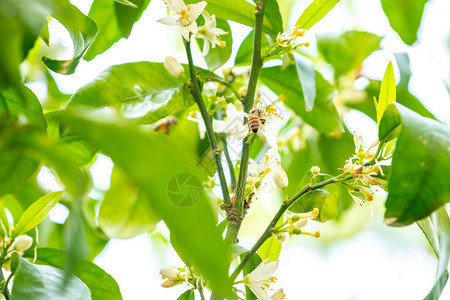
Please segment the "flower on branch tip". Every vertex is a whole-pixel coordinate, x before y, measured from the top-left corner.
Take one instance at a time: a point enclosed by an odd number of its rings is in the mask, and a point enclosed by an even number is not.
[[[207,1],[202,1],[198,3],[186,5],[182,0],[164,0],[166,7],[170,10],[176,13],[176,16],[171,16],[159,19],[158,22],[168,25],[175,26],[180,26],[181,32],[186,41],[190,41],[190,35],[191,33],[195,35],[198,33],[197,25],[195,20],[201,15],[207,5]]]
[[[317,166],[313,166],[310,170],[313,176],[315,176],[319,174],[320,172],[320,168]]]
[[[216,45],[220,47],[225,47],[227,42],[220,40],[220,35],[228,34],[228,32],[216,27],[216,18],[214,14],[210,16],[205,10],[202,14],[205,20],[204,25],[198,28],[198,37],[204,39],[205,41],[203,48],[202,56],[206,56],[208,53],[210,48],[209,43],[210,43],[212,48],[216,48]]]
[[[171,76],[178,78],[184,76],[184,69],[182,65],[173,57],[171,56],[167,56],[169,57],[166,57],[164,62],[164,66]]]
[[[283,168],[280,165],[273,170],[273,175],[272,173],[274,183],[280,190],[284,190],[288,185],[289,182],[288,179],[287,175]]]
[[[253,271],[249,273],[244,277],[243,282],[246,286],[248,286],[257,297],[262,300],[269,300],[273,299],[269,296],[268,292],[270,289],[270,284],[276,281],[276,278],[272,276],[278,267],[279,261],[270,262],[266,264],[267,259],[259,264]],[[276,299],[284,299],[282,298],[273,298]]]
[[[20,253],[22,253],[31,247],[31,246],[33,242],[33,238],[27,235],[21,235],[16,238],[11,246],[13,249]]]
[[[190,272],[186,269],[184,272],[177,268],[173,267],[168,267],[160,270],[160,275],[161,275],[163,279],[167,279],[160,285],[163,287],[167,288],[175,286],[185,281],[190,282],[188,281],[192,279]]]
[[[298,26],[297,24],[293,29],[286,31],[277,35],[277,41],[279,45],[284,47],[288,45],[289,43],[299,37],[303,36],[306,31],[305,29],[300,28],[299,24]]]

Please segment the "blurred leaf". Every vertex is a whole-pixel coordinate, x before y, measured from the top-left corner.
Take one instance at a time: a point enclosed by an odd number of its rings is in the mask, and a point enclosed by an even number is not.
[[[15,226],[15,236],[17,236],[25,233],[37,226],[47,215],[49,211],[53,208],[62,196],[64,192],[60,191],[51,193],[50,193],[42,197],[32,204],[24,213],[20,219]]]
[[[120,238],[124,239],[129,238],[151,231],[159,220],[152,212],[148,206],[145,192],[141,190],[137,184],[132,180],[121,170],[115,167],[111,176],[111,187],[106,193],[99,210],[98,217],[98,222],[103,231],[111,238]]]
[[[304,98],[305,102],[306,111],[311,111],[313,107],[316,94],[315,77],[315,72],[313,64],[311,60],[306,57],[301,55],[297,53],[294,53],[295,64],[298,75],[299,80],[301,84]]]
[[[150,0],[130,0],[139,8],[135,8],[130,6],[126,6],[116,1],[114,2],[115,6],[115,10],[119,27],[122,33],[122,37],[128,38],[131,32],[133,26],[136,21],[138,21],[142,14],[149,4]]]
[[[295,213],[303,213],[312,211],[315,207],[319,209],[319,214],[314,220],[321,222],[325,222],[336,218],[339,208],[340,189],[339,185],[335,184],[331,184],[322,189],[313,190],[304,195],[295,202],[289,209],[291,211]]]
[[[371,53],[380,48],[379,44],[382,38],[369,32],[357,31],[348,31],[339,36],[331,35],[324,35],[318,36],[317,46],[319,51],[326,61],[332,65],[334,69],[334,76],[337,78],[360,66],[362,63]]]
[[[266,240],[258,250],[257,252],[261,259],[262,260],[268,259],[267,262],[271,262],[277,260],[280,254],[282,246],[282,243],[272,236],[270,238]]]
[[[450,182],[447,177],[450,172],[450,158],[448,154],[450,147],[450,130],[448,126],[436,121],[421,116],[396,103],[391,103],[387,108],[382,120],[397,115],[396,120],[401,120],[402,126],[397,142],[395,151],[392,160],[392,173],[389,183],[389,193],[385,204],[386,208],[385,221],[389,226],[404,226],[430,215],[433,211],[450,201]]]
[[[304,10],[299,18],[296,23],[300,28],[307,29],[311,28],[311,27],[325,16],[340,0],[313,0],[309,6]]]
[[[138,6],[132,2],[131,2],[128,0],[114,0],[115,2],[128,6],[135,8],[139,7]]]
[[[72,5],[68,0],[58,0],[51,4],[51,8],[52,10],[51,15],[61,23],[68,31],[72,39],[74,52],[73,54],[73,58],[68,60],[59,60],[43,57],[43,60],[47,67],[53,71],[64,75],[73,74],[84,53],[94,40],[97,33],[97,24],[90,18],[81,13],[76,6]]]
[[[411,75],[410,64],[409,56],[407,52],[398,52],[394,54],[399,69],[400,71],[400,79],[399,86],[400,86],[407,90]]]
[[[252,30],[247,36],[241,44],[236,55],[235,60],[235,66],[242,66],[251,65],[253,52],[254,34],[254,30]],[[270,47],[270,43],[267,38],[263,33],[262,38],[262,43],[261,47],[262,49],[262,53],[264,53],[266,49]]]
[[[261,72],[261,80],[274,92],[279,95],[283,94],[286,98],[284,103],[290,108],[307,123],[312,126],[320,132],[329,133],[343,130],[342,121],[332,101],[335,91],[331,84],[324,79],[320,73],[316,71],[315,77],[316,95],[314,108],[308,112],[306,111],[305,100],[303,96],[303,91],[297,79],[298,75],[295,67],[291,65],[284,70],[280,67],[263,68]]]
[[[218,28],[222,29],[229,34],[220,35],[220,39],[226,43],[226,47],[221,47],[217,45],[213,49],[209,41],[205,41],[209,43],[209,49],[208,54],[204,57],[209,69],[214,70],[220,67],[226,63],[230,57],[232,52],[232,48],[233,42],[231,29],[227,21],[220,19],[216,19],[217,27]],[[205,40],[204,39],[196,38],[197,41],[202,51],[204,46]],[[204,25],[204,21],[205,20],[201,19],[197,21],[198,26]]]
[[[207,0],[208,4],[205,9],[211,14],[215,14],[217,18],[225,20],[237,22],[247,26],[254,27],[255,23],[255,6],[251,4],[245,0],[229,0],[225,1],[219,0]],[[265,18],[263,26],[263,31],[274,36],[275,36],[281,31],[279,27],[279,21],[274,17],[269,18],[271,19]],[[185,4],[197,3],[203,0],[187,0],[183,2],[187,3]]]
[[[194,291],[196,290],[191,289],[189,290],[188,290],[181,294],[177,299],[178,300],[195,300],[195,295]]]
[[[35,265],[30,263],[25,259],[19,256],[19,264],[16,271],[13,282],[14,282],[11,292],[11,300],[26,300],[30,299],[43,300],[49,300],[47,299],[58,300],[68,299],[81,300],[90,299],[91,295],[89,289],[81,280],[74,276],[71,277],[69,282],[63,290],[62,287],[62,279],[64,276],[64,271],[49,266]]]
[[[378,125],[379,125],[384,112],[389,103],[396,101],[396,89],[395,78],[392,63],[390,61],[385,71],[383,79],[381,83],[380,93],[377,105],[377,121]]]
[[[417,38],[417,32],[420,26],[422,16],[427,0],[381,0],[381,4],[391,26],[399,35],[403,42],[409,45],[413,45]]]
[[[87,285],[91,293],[93,299],[105,299],[116,300],[122,299],[119,287],[117,283],[112,276],[107,273],[95,264],[87,261],[81,261],[78,268],[74,274],[76,276]],[[42,264],[54,267],[59,269],[63,269],[67,260],[67,251],[49,248],[37,248],[37,264]]]
[[[9,225],[9,221],[6,215],[5,206],[5,201],[4,199],[0,199],[0,219],[2,226],[5,229],[0,229],[1,233],[0,234],[2,237],[5,237],[5,233],[9,233],[10,226]]]
[[[160,187],[171,187],[170,182],[174,183],[183,176],[188,177],[192,180],[196,178],[204,178],[195,162],[195,146],[183,137],[173,132],[170,137],[158,132],[149,133],[145,134],[138,129],[113,123],[100,122],[82,118],[66,112],[60,112],[59,117],[62,123],[69,125],[71,129],[99,148],[107,155],[111,157],[115,164],[124,170],[146,190],[148,197],[148,204],[165,222],[171,233],[171,239],[176,242],[176,249],[181,257],[189,257],[195,267],[210,284],[212,289],[219,294],[228,295],[231,290],[231,283],[228,277],[228,269],[226,247],[215,225],[214,215],[203,193],[199,190],[195,190],[195,195],[199,201],[193,205],[173,203],[169,195],[175,193],[174,197],[178,194]],[[189,187],[182,184],[178,193],[183,193]],[[158,170],[153,173],[149,170]],[[189,193],[194,193],[191,189]]]
[[[266,5],[264,14],[264,18],[268,20],[270,24],[272,24],[273,27],[276,32],[276,33],[280,33],[284,31],[283,28],[283,22],[279,7],[278,2],[277,0],[266,0]]]
[[[192,96],[184,84],[184,80],[171,76],[166,70],[163,63],[140,62],[136,63],[129,63],[113,66],[106,70],[96,79],[78,90],[72,97],[68,104],[68,108],[72,108],[80,105],[98,108],[109,105],[116,106],[122,113],[125,117],[129,117],[141,123],[152,123],[164,117],[193,105],[194,101]],[[209,72],[203,74],[211,75]]]
[[[417,223],[422,230],[439,260],[438,265],[435,282],[432,289],[424,299],[427,300],[438,300],[447,282],[449,275],[447,268],[449,263],[450,255],[450,219],[444,206],[438,210],[432,213],[430,216],[418,221]]]

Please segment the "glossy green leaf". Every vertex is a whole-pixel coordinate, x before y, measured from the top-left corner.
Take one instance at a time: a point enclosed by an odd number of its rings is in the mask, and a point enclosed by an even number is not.
[[[61,191],[57,192],[50,193],[42,197],[32,204],[24,213],[20,219],[15,226],[15,236],[17,236],[25,233],[37,226],[47,215],[49,211],[53,208],[60,199],[64,192]]]
[[[231,290],[231,284],[228,277],[228,270],[226,246],[215,224],[215,218],[210,206],[202,190],[194,190],[197,202],[191,206],[189,202],[181,204],[176,199],[189,190],[187,185],[181,184],[182,190],[176,193],[176,182],[184,178],[195,181],[195,177],[205,179],[201,169],[196,164],[195,145],[189,140],[173,131],[170,136],[158,132],[144,133],[136,128],[123,125],[119,123],[101,122],[79,117],[69,113],[60,112],[59,117],[61,122],[67,125],[75,132],[79,134],[107,155],[147,192],[148,198],[148,205],[163,219],[171,233],[171,239],[175,248],[181,257],[188,257],[196,268],[209,283],[213,290],[219,294],[228,295]]]
[[[65,75],[74,73],[77,66],[87,49],[93,41],[97,33],[97,24],[90,18],[81,13],[76,6],[70,4],[68,0],[59,0],[54,2],[50,7],[52,10],[51,15],[67,28],[72,40],[74,52],[72,59],[64,60],[60,60],[43,57],[43,60],[47,67],[53,71]]]
[[[450,256],[450,217],[444,207],[436,211],[430,216],[418,221],[417,223],[422,230],[439,260],[437,269],[435,282],[430,292],[424,299],[427,300],[438,300],[448,280],[449,274],[447,269],[448,267]]]
[[[420,26],[423,12],[427,0],[381,0],[381,4],[391,26],[399,35],[403,42],[411,46],[417,39],[417,32]]]
[[[450,182],[447,177],[450,172],[450,158],[449,154],[450,144],[450,127],[441,123],[421,116],[396,103],[392,103],[387,107],[383,120],[397,114],[396,120],[401,120],[401,130],[399,134],[392,160],[392,174],[389,181],[389,193],[385,204],[386,208],[385,219],[386,223],[393,226],[402,226],[410,224],[427,216],[450,200]]]
[[[253,50],[254,36],[254,30],[252,30],[247,36],[241,44],[236,55],[235,60],[235,66],[244,66],[251,65],[252,59]],[[263,33],[262,38],[262,53],[266,53],[265,52],[270,46],[270,44],[266,36]]]
[[[125,0],[117,0],[113,1],[109,0],[95,0],[91,6],[88,16],[94,20],[98,27],[98,33],[94,41],[86,53],[83,58],[86,60],[92,60],[97,55],[102,53],[111,47],[116,42],[122,38],[128,38],[131,32],[134,23],[138,21],[142,14],[149,4],[150,0],[135,0],[131,1]]]
[[[340,0],[313,0],[311,4],[305,9],[295,24],[298,25],[302,28],[307,29],[311,28],[312,26],[323,18]]]
[[[335,90],[329,82],[324,79],[320,73],[316,71],[315,75],[316,95],[314,107],[310,112],[306,111],[306,105],[301,86],[298,82],[298,76],[295,66],[290,66],[284,70],[278,66],[277,67],[263,68],[261,72],[261,80],[274,92],[279,95],[281,94],[285,95],[286,99],[284,103],[290,108],[307,123],[312,126],[320,132],[328,133],[332,132],[343,131],[342,121],[332,100],[334,96]]]
[[[129,238],[151,231],[159,220],[150,209],[147,203],[146,195],[133,180],[129,179],[125,173],[116,167],[111,176],[111,187],[106,193],[99,210],[98,217],[98,221],[99,225],[108,237],[113,238],[120,238],[124,239]]]
[[[264,242],[262,246],[259,248],[257,252],[261,259],[263,260],[268,259],[267,262],[276,261],[278,258],[280,254],[282,246],[282,243],[272,236]]]
[[[205,60],[210,70],[214,70],[220,67],[226,63],[230,57],[232,52],[232,47],[233,41],[231,33],[231,29],[227,21],[220,19],[216,19],[217,28],[221,29],[228,33],[224,35],[220,35],[220,39],[226,43],[226,47],[221,47],[216,45],[213,49],[211,43],[207,41],[209,49],[208,53],[205,57]],[[204,44],[205,40],[197,38],[197,41],[199,44],[202,51],[204,50]],[[204,20],[201,19],[197,22],[199,27],[204,24]]]
[[[72,108],[81,105],[96,108],[100,108],[106,106],[114,106],[118,108],[124,116],[141,123],[152,123],[166,116],[193,105],[194,101],[192,96],[184,84],[184,80],[171,76],[164,67],[163,63],[140,62],[136,63],[129,63],[113,66],[106,70],[96,79],[83,87],[76,92],[69,101],[68,108]]]
[[[385,71],[381,85],[380,92],[377,105],[377,123],[380,124],[381,119],[386,108],[390,103],[396,101],[396,89],[395,78],[392,63],[390,61]]]
[[[326,61],[332,65],[335,72],[334,76],[336,78],[360,66],[362,63],[371,53],[380,48],[380,42],[382,38],[371,33],[360,31],[348,31],[339,36],[331,35],[324,35],[318,36],[317,46],[319,51]]]
[[[188,290],[181,294],[177,299],[178,300],[195,300],[195,290],[190,289],[192,290]]]
[[[297,53],[294,53],[294,57],[299,80],[302,87],[303,94],[305,101],[305,106],[307,111],[311,111],[313,107],[316,94],[315,77],[315,70],[312,61],[308,58]]]
[[[62,286],[64,274],[62,270],[49,266],[35,265],[27,261],[26,259],[19,257],[19,263],[13,281],[10,300],[26,300],[30,299],[41,300],[46,300],[50,299],[55,300],[64,300],[66,299],[81,300],[91,299],[91,294],[88,288],[81,280],[74,276],[71,277],[69,282],[63,289]]]
[[[93,299],[105,299],[118,300],[122,299],[119,287],[117,283],[112,276],[107,273],[95,264],[87,261],[81,261],[74,274],[77,277],[89,288]],[[49,248],[37,248],[37,259],[36,263],[38,264],[51,266],[59,269],[63,269],[67,260],[67,252],[62,250]]]
[[[217,18],[230,21],[234,21],[254,28],[255,22],[255,7],[247,1],[243,0],[229,0],[225,1],[219,0],[208,0],[207,3],[206,9],[211,15],[215,14]],[[269,19],[265,18],[263,26],[263,30],[270,35],[275,36],[283,30],[279,26],[279,22],[274,18]],[[185,4],[197,3],[203,0],[187,0],[183,2],[187,3]],[[275,21],[275,24],[271,23]]]

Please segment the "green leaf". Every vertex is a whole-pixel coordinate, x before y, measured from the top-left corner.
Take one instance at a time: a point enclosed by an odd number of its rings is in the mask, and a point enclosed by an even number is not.
[[[205,56],[205,60],[210,70],[214,70],[220,67],[226,63],[230,57],[232,52],[233,38],[232,40],[231,29],[227,21],[220,19],[216,19],[217,27],[218,28],[222,29],[228,33],[220,36],[220,39],[226,43],[226,47],[222,47],[215,45],[214,49],[210,44],[209,48],[208,54]],[[197,42],[199,43],[201,50],[203,50],[205,40],[203,39],[197,38]],[[199,26],[204,24],[204,22],[198,22]],[[207,43],[211,44],[207,40]]]
[[[279,32],[283,32],[283,22],[279,7],[278,2],[277,0],[266,0],[266,5],[264,13],[264,18],[268,20],[270,24],[272,24],[273,27],[277,33]]]
[[[449,263],[450,255],[450,219],[447,212],[444,207],[436,211],[430,216],[418,221],[417,223],[423,232],[433,249],[439,259],[435,282],[432,289],[424,299],[427,300],[438,300],[447,282],[449,275],[447,268]]]
[[[381,4],[391,26],[399,35],[402,40],[410,46],[414,44],[417,39],[417,32],[420,26],[422,16],[427,0],[381,0]]]
[[[20,219],[16,224],[14,233],[16,237],[17,236],[25,233],[37,226],[47,215],[49,211],[53,208],[62,196],[64,192],[62,191],[56,192],[50,193],[42,197],[32,204],[24,213]]]
[[[381,119],[386,108],[390,103],[396,101],[396,89],[395,78],[392,63],[390,61],[385,71],[381,85],[379,97],[377,107],[377,123],[380,124]]]
[[[93,20],[82,13],[74,5],[70,4],[68,0],[59,0],[54,2],[51,6],[52,11],[51,15],[61,23],[68,31],[72,39],[74,52],[72,59],[66,60],[59,60],[43,57],[44,62],[48,68],[55,72],[65,75],[73,74],[82,57],[93,41],[97,33],[97,25]]]
[[[380,42],[382,38],[371,33],[360,31],[348,31],[339,36],[331,35],[322,35],[318,37],[317,47],[319,51],[326,61],[332,65],[335,72],[334,76],[337,78],[360,66],[362,63],[371,53],[380,48]]]
[[[192,96],[184,84],[184,80],[171,76],[166,70],[163,63],[138,62],[113,66],[109,68],[93,81],[78,90],[71,98],[68,104],[68,108],[72,108],[80,105],[96,108],[100,108],[106,106],[115,106],[126,116],[140,123],[152,123],[166,116],[193,105],[194,101]]]
[[[133,8],[138,8],[138,6],[132,2],[131,2],[128,0],[113,0],[116,2]]]
[[[195,295],[194,290],[190,289],[191,290],[188,290],[181,294],[177,299],[178,300],[195,300]]]
[[[99,210],[98,217],[98,221],[99,225],[108,237],[113,238],[120,238],[124,239],[129,238],[151,231],[159,220],[152,212],[147,204],[148,200],[146,198],[145,192],[140,189],[138,185],[119,169],[114,167],[111,177],[111,187],[106,193]]]
[[[0,229],[1,231],[0,235],[3,237],[5,237],[5,233],[9,233],[9,221],[6,215],[5,205],[5,201],[4,199],[0,199],[0,220],[4,230]]]
[[[450,130],[448,126],[436,121],[421,116],[396,103],[391,103],[387,108],[382,121],[390,116],[397,114],[396,120],[401,120],[402,124],[392,161],[392,174],[389,181],[389,193],[385,204],[386,208],[385,221],[388,225],[397,226],[402,226],[410,224],[429,215],[444,204],[450,201],[450,182],[447,177],[450,172],[450,158],[448,154],[450,147]],[[391,111],[388,116],[387,111]]]
[[[313,107],[316,94],[315,77],[315,72],[313,64],[311,60],[297,53],[294,53],[294,57],[296,65],[296,68],[298,75],[302,88],[303,94],[305,101],[306,110],[311,111]]]
[[[74,274],[76,276],[87,285],[91,293],[93,299],[105,299],[118,300],[122,299],[119,287],[114,278],[92,262],[85,261],[81,261],[78,266]],[[59,269],[63,269],[67,260],[67,252],[62,250],[49,248],[37,248],[37,264],[43,264],[54,267]]]
[[[261,259],[263,260],[268,259],[267,262],[271,262],[277,260],[280,254],[282,246],[282,243],[272,236],[263,243],[263,245],[259,248],[257,252]]]
[[[188,257],[192,263],[200,273],[209,283],[212,289],[219,294],[226,295],[231,294],[231,283],[228,277],[228,269],[226,245],[215,225],[216,221],[210,206],[202,190],[190,188],[188,184],[196,186],[200,185],[197,181],[206,179],[201,170],[196,164],[196,152],[195,145],[174,129],[170,136],[158,132],[144,133],[137,128],[123,125],[120,123],[101,122],[79,117],[67,112],[60,112],[58,116],[62,123],[67,125],[74,131],[112,158],[114,164],[120,167],[145,190],[148,196],[148,204],[165,222],[171,233],[171,240],[175,242],[174,246],[181,257]],[[191,199],[187,195],[195,196],[197,203],[185,202],[179,202],[176,197],[187,200]],[[177,180],[188,183],[177,186]]]
[[[342,121],[332,100],[334,96],[335,90],[329,82],[325,80],[319,72],[315,71],[315,77],[316,95],[314,107],[310,112],[306,111],[306,105],[301,86],[298,82],[298,77],[296,67],[291,65],[284,70],[280,66],[267,68],[263,68],[261,72],[261,80],[274,92],[279,95],[281,94],[285,95],[286,99],[284,103],[290,108],[307,123],[312,126],[320,132],[328,133],[342,131],[343,129]]]
[[[394,54],[399,69],[400,71],[400,79],[399,86],[407,90],[411,75],[410,64],[409,56],[408,53],[404,52],[398,52]]]
[[[63,289],[62,286],[64,274],[63,270],[48,266],[36,265],[29,263],[26,259],[19,257],[19,263],[14,278],[14,283],[11,292],[10,300],[25,300],[29,299],[42,300],[46,300],[50,299],[55,300],[62,300],[66,299],[81,300],[90,299],[91,295],[89,289],[81,280],[74,276],[71,277],[69,282]]]
[[[241,44],[236,55],[235,60],[235,66],[244,66],[251,65],[252,59],[253,50],[254,36],[254,30],[252,30],[244,40]],[[263,33],[262,38],[262,43],[261,47],[262,49],[262,53],[266,53],[264,51],[270,47],[270,42],[269,42],[267,37]]]
[[[206,9],[211,15],[215,14],[217,18],[230,21],[234,21],[251,27],[255,27],[255,6],[244,0],[229,0],[225,1],[221,0],[208,0],[207,3]],[[271,19],[265,18],[263,26],[263,30],[270,35],[275,36],[282,31],[282,27],[280,30],[279,24],[275,17],[269,18]],[[183,2],[187,3],[185,4],[197,3],[203,0],[187,0]],[[275,21],[275,24],[271,23]]]
[[[319,209],[319,215],[314,219],[320,222],[324,222],[335,219],[339,210],[339,206],[340,190],[339,185],[335,184],[328,185],[322,189],[317,189],[310,192],[304,195],[291,206],[289,210],[296,213],[303,213],[312,211],[315,207]]]
[[[118,2],[114,2],[117,19],[119,27],[122,33],[122,36],[126,38],[130,35],[132,28],[134,24],[141,16],[143,12],[149,4],[150,0],[131,0],[139,9],[128,6],[125,6]]]
[[[316,23],[324,17],[340,0],[313,0],[311,4],[305,9],[295,24],[304,29],[308,29],[312,27]]]

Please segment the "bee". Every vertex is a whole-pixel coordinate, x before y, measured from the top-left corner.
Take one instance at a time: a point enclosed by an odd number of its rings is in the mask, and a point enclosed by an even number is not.
[[[264,125],[265,121],[266,120],[262,117],[265,116],[265,115],[261,109],[257,108],[253,108],[249,113],[248,121],[247,122],[249,129],[249,134],[251,130],[255,135],[258,131],[260,127],[260,123],[262,125]]]
[[[169,135],[170,133],[170,128],[176,125],[177,123],[177,118],[174,116],[168,116],[158,121],[154,124],[153,129],[155,131],[162,131],[166,134]]]

